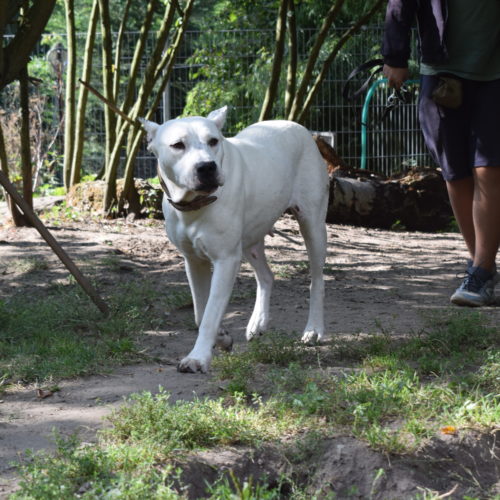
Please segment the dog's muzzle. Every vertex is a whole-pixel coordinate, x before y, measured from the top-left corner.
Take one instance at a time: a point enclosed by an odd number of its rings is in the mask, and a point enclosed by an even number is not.
[[[171,199],[170,193],[161,175],[160,169],[158,163],[157,169],[157,173],[158,177],[161,187],[165,194],[168,202],[176,209],[183,212],[193,211],[197,210],[214,202],[217,200],[217,196],[209,196],[209,194],[201,195],[196,196],[193,200],[189,201],[182,201],[176,202]],[[212,193],[215,189],[211,191]]]
[[[218,170],[217,165],[214,161],[198,162],[194,167],[195,175],[195,180],[196,182],[194,190],[202,192],[210,193],[214,191],[218,188],[220,184],[218,176]]]

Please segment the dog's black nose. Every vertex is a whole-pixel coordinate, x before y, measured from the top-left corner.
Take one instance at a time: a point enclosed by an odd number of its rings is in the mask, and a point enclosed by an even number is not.
[[[199,177],[204,178],[210,177],[214,175],[216,173],[217,167],[216,163],[212,161],[207,161],[209,162],[201,162],[196,165],[196,170]]]

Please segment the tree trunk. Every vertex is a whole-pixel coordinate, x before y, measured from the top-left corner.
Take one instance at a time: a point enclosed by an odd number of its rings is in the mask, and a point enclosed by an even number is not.
[[[127,80],[127,85],[125,93],[125,97],[121,107],[122,111],[128,114],[134,101],[137,85],[138,74],[140,66],[146,47],[148,35],[151,28],[152,23],[155,10],[156,0],[152,0],[148,4],[144,19],[136,45],[129,72],[129,76]],[[117,128],[120,128],[121,123],[119,122]]]
[[[153,103],[149,110],[145,115],[145,119],[151,119],[162,98],[162,93],[168,82],[183,38],[188,25],[188,21],[194,4],[194,0],[189,0],[184,10],[182,21],[178,28],[173,41],[168,50],[165,52],[163,60],[160,66],[162,68],[162,73],[157,72],[155,76],[158,83],[158,89]],[[143,129],[135,128],[130,143],[131,145],[125,167],[124,182],[124,186],[120,204],[123,204],[123,200],[127,199],[132,207],[132,197],[134,196],[133,187],[134,183],[133,179],[134,161],[140,146],[143,134]]]
[[[101,22],[102,46],[102,66],[103,94],[110,102],[116,103],[113,93],[113,59],[112,55],[113,51],[111,29],[111,25],[108,0],[99,0],[99,7]],[[116,143],[116,129],[117,117],[110,108],[106,106],[104,110],[105,118],[105,151],[106,179],[109,184],[110,198],[116,199],[116,173],[110,166],[111,153]]]
[[[70,187],[80,182],[81,178],[81,171],[85,134],[85,119],[88,97],[88,89],[81,85],[76,115],[76,128],[73,160],[71,163],[71,170]],[[91,76],[93,55],[97,25],[99,15],[98,0],[94,0],[87,32],[82,73],[82,80],[88,82]]]
[[[32,7],[20,17],[21,21],[14,37],[8,41],[7,45],[0,44],[0,90],[13,81],[17,79],[21,70],[27,66],[33,48],[39,39],[53,10],[56,0],[34,0]],[[10,4],[4,0],[1,2],[4,15],[0,15],[0,22],[4,23],[1,27],[1,31],[5,32],[5,23],[10,21],[10,16],[5,15],[5,4]]]
[[[128,114],[133,120],[140,116],[151,117],[161,99],[162,93],[170,75],[173,63],[188,23],[194,2],[194,0],[189,0],[183,11],[183,17],[174,36],[174,40],[167,50],[166,45],[174,21],[176,10],[175,2],[171,2],[166,9],[164,18],[158,34],[157,40],[144,74],[134,105]],[[130,123],[124,122],[117,136],[110,160],[110,173],[115,179],[119,164],[121,147],[130,129]],[[116,201],[116,190],[114,194],[107,184],[104,203],[104,211],[109,213]],[[128,156],[125,176],[127,189],[124,197],[128,196],[133,175],[133,157]],[[156,97],[148,113],[144,112],[155,87],[156,86]],[[137,134],[143,134],[142,128],[137,127],[133,134],[132,143],[136,142]]]
[[[30,113],[29,90],[29,85],[27,67],[20,72],[19,82],[20,86],[21,125],[20,136],[21,164],[23,187],[23,197],[28,206],[32,209],[33,205],[32,172],[32,162],[30,142]],[[25,222],[27,225],[29,221],[25,218]]]
[[[18,27],[14,37],[4,41],[0,46],[0,90],[16,79],[27,78],[26,69],[33,48],[39,39],[53,10],[56,0],[34,0],[31,8],[25,10],[24,6],[5,1],[0,3],[0,34],[3,38],[7,25],[18,18]],[[25,225],[27,220],[21,213],[10,196],[6,195],[7,200],[13,221],[16,226]],[[9,171],[3,132],[0,126],[0,158],[1,170],[8,177]],[[30,195],[27,202],[31,200]],[[31,180],[31,171],[29,176]]]
[[[67,40],[67,61],[65,103],[64,138],[64,155],[63,174],[64,186],[66,190],[70,188],[71,168],[75,143],[75,136],[76,120],[75,111],[76,107],[75,103],[76,87],[76,42],[75,19],[74,0],[65,0]]]
[[[173,3],[169,3],[166,9],[164,18],[157,37],[156,43],[151,55],[135,100],[135,105],[130,109],[129,114],[133,120],[142,114],[156,82],[156,78],[157,72],[161,70],[163,58],[162,57],[174,18],[175,10]],[[130,124],[126,122],[121,122],[121,126],[114,139],[114,146],[111,151],[106,174],[106,190],[104,204],[104,210],[107,214],[117,202],[116,191],[116,180],[122,146],[130,128]]]

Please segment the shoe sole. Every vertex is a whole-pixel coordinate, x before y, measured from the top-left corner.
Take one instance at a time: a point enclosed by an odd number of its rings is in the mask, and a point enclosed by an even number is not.
[[[475,301],[459,295],[457,296],[453,295],[450,299],[450,302],[454,304],[459,306],[474,307],[480,307],[492,305],[496,303],[495,297],[488,301],[481,302]]]
[[[479,307],[484,306],[487,304],[473,302],[462,297],[451,297],[450,302],[454,304],[459,306],[472,307]]]

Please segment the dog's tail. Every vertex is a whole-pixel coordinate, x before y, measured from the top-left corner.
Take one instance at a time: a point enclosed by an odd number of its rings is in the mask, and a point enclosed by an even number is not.
[[[319,150],[321,155],[325,161],[327,165],[327,170],[330,175],[334,173],[334,171],[347,168],[347,166],[344,161],[332,146],[325,141],[321,136],[317,135],[313,135],[313,139],[314,139]]]

